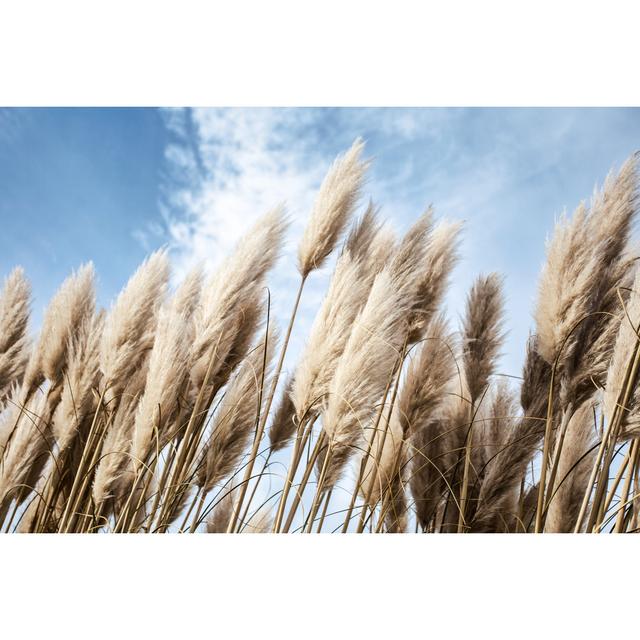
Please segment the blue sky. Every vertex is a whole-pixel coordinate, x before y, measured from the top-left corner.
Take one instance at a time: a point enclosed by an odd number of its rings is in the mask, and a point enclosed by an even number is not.
[[[504,272],[509,332],[502,366],[505,373],[517,375],[531,319],[537,277],[544,257],[544,240],[562,210],[573,210],[609,172],[640,146],[640,109],[363,109],[63,109],[0,109],[0,270],[4,276],[18,263],[24,267],[34,286],[34,320],[36,324],[48,299],[70,271],[91,258],[98,272],[100,301],[107,306],[145,255],[161,245],[170,247],[177,281],[189,266],[201,260],[213,269],[255,218],[278,202],[286,201],[293,221],[290,244],[272,279],[277,315],[284,316],[291,301],[296,240],[304,225],[315,192],[332,158],[360,135],[367,141],[366,153],[374,159],[367,190],[391,225],[401,233],[432,202],[439,217],[465,220],[463,254],[447,303],[453,324],[462,310],[465,292],[477,273]],[[293,344],[299,348],[328,278],[329,268],[314,277],[302,308],[302,323]]]

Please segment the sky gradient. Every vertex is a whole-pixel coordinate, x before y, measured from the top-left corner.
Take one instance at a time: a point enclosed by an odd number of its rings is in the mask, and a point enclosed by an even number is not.
[[[501,372],[518,376],[526,338],[531,328],[537,277],[544,258],[544,242],[560,212],[571,211],[640,145],[640,109],[400,109],[337,108],[333,109],[0,109],[0,120],[0,271],[4,277],[17,263],[23,266],[34,287],[34,326],[38,323],[47,301],[70,271],[89,259],[94,261],[98,276],[100,303],[108,305],[146,254],[162,245],[170,248],[176,282],[190,266],[202,260],[212,270],[257,217],[284,200],[292,220],[289,245],[271,280],[276,317],[286,316],[295,282],[295,248],[320,181],[333,158],[361,135],[373,160],[363,205],[369,196],[381,207],[381,215],[400,233],[431,203],[438,217],[465,220],[462,255],[447,302],[451,323],[456,328],[466,292],[476,274],[497,271],[505,275],[508,332]],[[300,348],[327,282],[330,266],[314,276],[303,301],[301,323],[294,339],[294,352]]]

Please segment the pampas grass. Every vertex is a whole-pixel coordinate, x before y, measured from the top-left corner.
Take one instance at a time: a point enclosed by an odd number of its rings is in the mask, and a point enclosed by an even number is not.
[[[299,244],[298,253],[298,268],[302,277],[306,278],[310,272],[321,267],[336,245],[349,220],[360,193],[368,163],[359,160],[365,144],[360,140],[356,140],[351,148],[342,156],[337,159],[326,176],[320,188],[307,226]]]
[[[471,284],[459,332],[454,331],[446,293],[460,255],[461,224],[438,219],[430,206],[398,242],[372,202],[356,217],[369,163],[362,160],[364,144],[359,140],[328,169],[298,247],[298,286],[282,339],[273,322],[273,299],[281,292],[267,289],[270,275],[284,244],[287,222],[282,204],[259,219],[212,276],[196,266],[168,296],[169,254],[165,249],[152,254],[131,277],[108,311],[97,309],[93,266],[85,265],[65,280],[45,311],[39,333],[29,337],[30,284],[20,267],[7,276],[0,298],[0,521],[3,531],[40,532],[390,532],[627,532],[636,530],[640,516],[637,496],[639,469],[640,278],[631,237],[638,206],[637,157],[633,157],[570,216],[561,217],[549,239],[521,380],[504,378],[499,357],[506,329],[502,275],[479,276]],[[288,353],[306,283],[327,263],[340,243],[328,288],[300,354]]]
[[[13,385],[21,383],[26,364],[28,340],[26,333],[28,324],[31,289],[22,269],[18,267],[6,278],[3,291],[0,295],[0,401],[4,400]]]

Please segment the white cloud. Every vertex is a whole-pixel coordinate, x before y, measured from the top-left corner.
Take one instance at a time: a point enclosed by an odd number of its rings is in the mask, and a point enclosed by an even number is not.
[[[304,117],[292,111],[243,109],[198,109],[191,111],[164,111],[168,128],[177,140],[166,148],[165,156],[172,173],[172,180],[182,184],[181,188],[171,190],[167,195],[165,215],[177,269],[181,272],[200,260],[213,267],[228,253],[254,220],[281,202],[286,201],[295,227],[308,210],[325,168],[322,162],[313,163],[300,139],[299,130],[304,124]]]

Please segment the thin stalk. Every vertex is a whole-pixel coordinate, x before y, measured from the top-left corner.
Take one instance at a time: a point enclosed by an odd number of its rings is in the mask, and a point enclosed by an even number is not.
[[[625,479],[624,485],[620,500],[624,505],[627,501],[634,472],[634,471],[637,466],[640,447],[638,439],[635,439],[625,459],[624,468],[628,466],[630,467]],[[624,510],[620,510],[617,517],[614,532],[618,533],[622,532],[622,528],[624,519]]]
[[[314,521],[323,497],[324,497],[324,485],[326,477],[326,473],[332,454],[332,450],[331,445],[329,445],[325,456],[312,503],[308,518],[308,533],[312,531]]]
[[[186,515],[180,530],[184,530],[195,505],[197,501],[197,508],[189,530],[190,533],[194,533],[200,524],[199,519],[206,500],[206,492],[199,488],[195,498],[192,502],[190,507]]]
[[[249,499],[244,509],[240,518],[240,523],[245,523],[249,510],[254,499],[259,485],[266,470],[273,452],[273,449],[269,448],[267,456],[262,467],[262,469],[256,481],[254,482],[251,494],[250,493]]]
[[[282,493],[279,502],[276,516],[273,527],[273,532],[279,532],[282,521],[289,492],[293,484],[299,463],[302,457],[305,445],[309,438],[313,426],[313,422],[310,418],[306,420],[303,418],[299,424],[289,466]]]
[[[315,533],[321,533],[322,527],[327,514],[328,506],[330,502],[333,490],[333,487],[327,493],[325,498],[324,505],[319,523]]]
[[[616,492],[619,486],[623,476],[625,475],[630,459],[630,448],[626,454],[624,459],[619,468],[613,483],[609,491],[605,501],[604,508],[604,513],[608,512],[615,497]]]
[[[465,455],[463,471],[463,477],[460,498],[459,512],[457,528],[457,533],[462,533],[465,526],[465,517],[469,478],[469,474],[471,463],[471,453],[473,445],[474,408],[473,401],[470,407],[470,416],[471,422],[467,434],[465,445]]]
[[[324,432],[321,432],[317,440],[310,458],[308,462],[300,484],[297,489],[284,526],[282,531],[287,534],[291,526],[301,500],[303,494],[314,467],[322,446],[324,446]]]
[[[551,372],[545,429],[538,491],[536,512],[535,529],[535,533],[540,533],[542,530],[542,521],[544,505],[546,479],[549,451],[553,422],[553,392],[557,363],[557,359]]]

